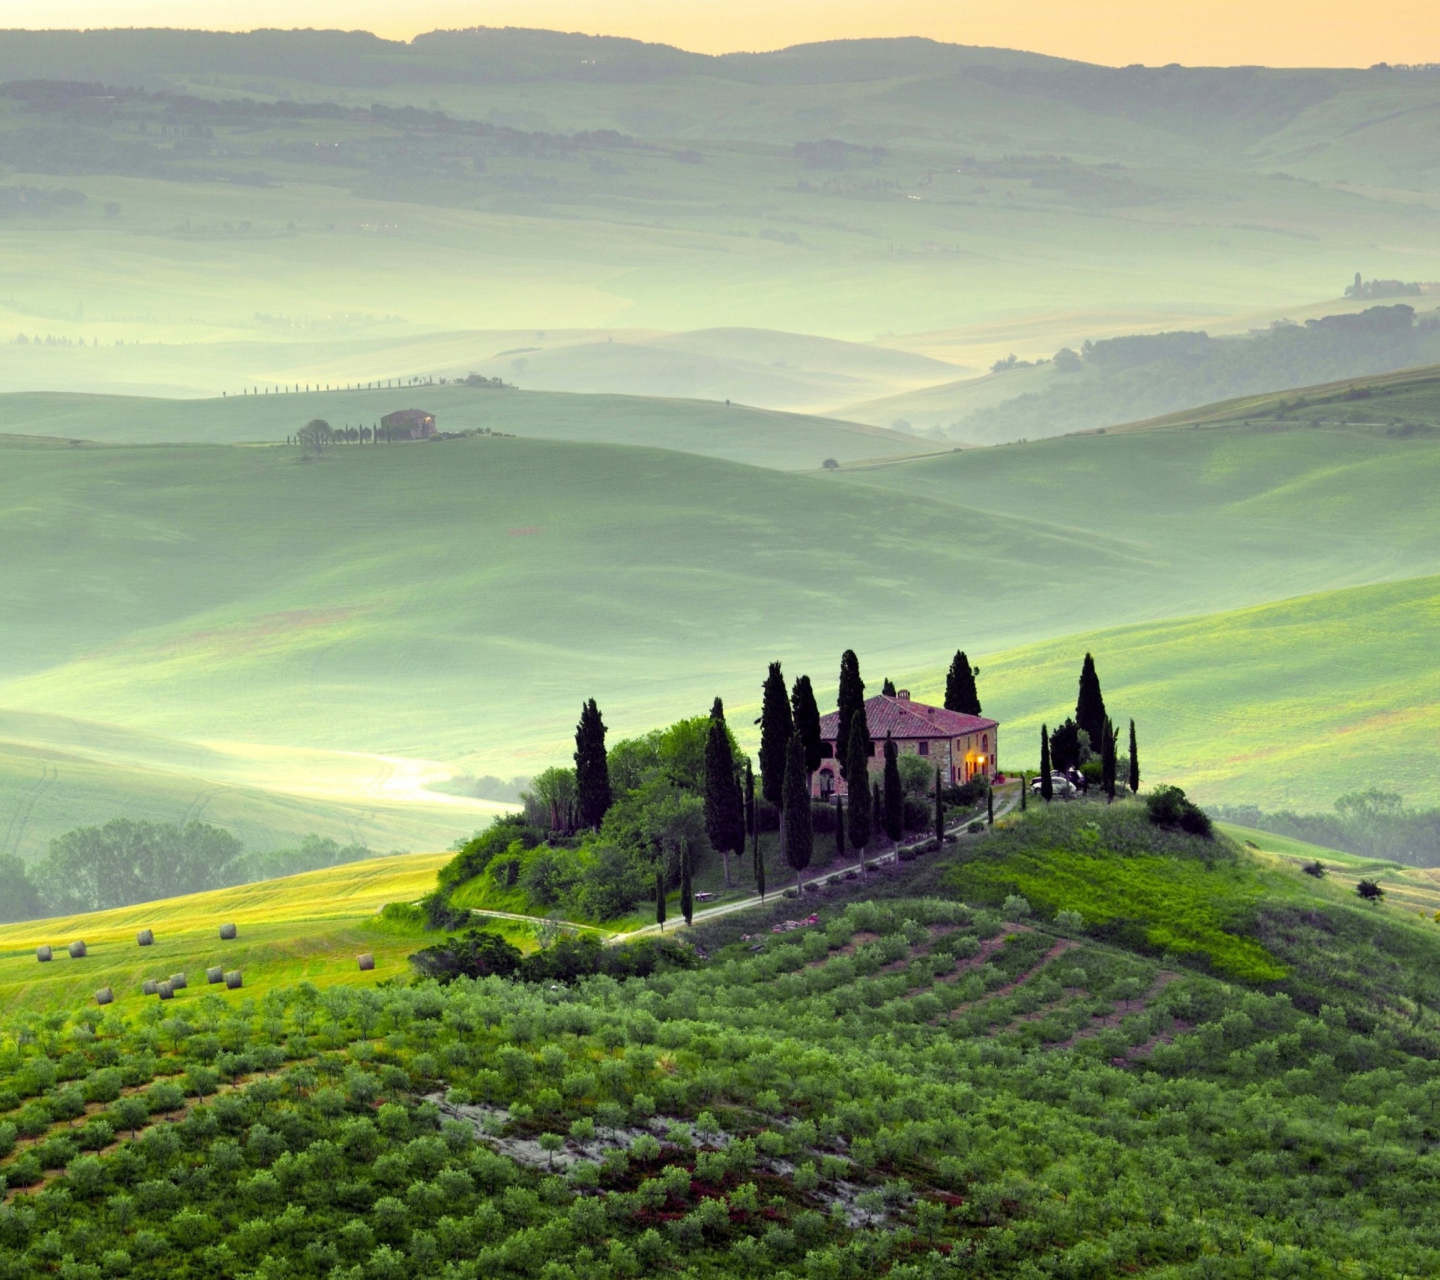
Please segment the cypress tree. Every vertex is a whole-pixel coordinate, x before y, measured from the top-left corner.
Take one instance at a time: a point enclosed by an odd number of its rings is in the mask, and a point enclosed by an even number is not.
[[[1040,757],[1041,797],[1048,803],[1053,798],[1053,784],[1051,774],[1050,747],[1047,727],[1043,724],[1040,731],[1041,745]]]
[[[743,803],[735,772],[735,762],[726,727],[722,700],[717,697],[713,702],[705,752],[705,786],[704,809],[706,831],[713,848],[721,854],[726,889],[731,887],[729,855],[743,853],[745,842],[745,819]]]
[[[986,784],[987,812],[987,825],[993,826],[994,818],[994,791],[993,786],[987,777]]]
[[[944,809],[940,770],[937,766],[935,773],[935,835],[937,846],[943,847],[945,831],[944,824]]]
[[[1020,800],[1020,808],[1022,812],[1026,812],[1028,805],[1028,794],[1030,789],[1028,776],[1028,772],[1022,771],[1021,779]]]
[[[1129,725],[1129,769],[1128,784],[1132,793],[1138,793],[1140,777],[1135,721],[1131,719]]]
[[[688,841],[681,844],[681,911],[688,927],[693,921],[693,892],[691,858],[690,847]]]
[[[801,874],[811,861],[813,849],[813,834],[808,789],[808,779],[802,747],[797,736],[792,735],[787,751],[784,779],[784,800],[782,818],[784,825],[786,859],[797,875],[797,889],[803,890]]]
[[[1076,725],[1088,734],[1093,748],[1102,744],[1106,717],[1105,705],[1092,655],[1087,651],[1080,676],[1075,718]]]
[[[757,891],[763,903],[766,891],[766,881],[764,861],[761,852],[757,833],[753,848],[753,870]]]
[[[762,690],[761,735],[759,754],[762,793],[765,799],[778,808],[783,808],[782,801],[787,746],[795,728],[780,663],[772,662]]]
[[[884,824],[885,813],[884,804],[880,781],[872,778],[871,787],[871,831],[878,835]]]
[[[836,828],[835,833],[835,855],[837,859],[843,859],[846,853],[845,811],[842,799],[837,795],[835,801]]]
[[[859,671],[858,660],[852,650],[846,650],[842,655],[837,696],[838,732],[842,737],[849,734],[857,712],[864,715],[864,684]],[[848,781],[849,753],[841,761],[841,776]],[[868,722],[865,733],[868,741]]]
[[[1117,757],[1115,733],[1113,724],[1107,716],[1104,727],[1102,746],[1102,786],[1109,800],[1113,801],[1116,792],[1117,774]]]
[[[948,710],[973,715],[981,715],[981,706],[975,681],[978,670],[972,667],[964,651],[957,651],[947,674],[944,708]]]
[[[898,842],[903,834],[903,791],[898,766],[898,747],[888,733],[884,749],[884,778],[883,797],[885,826],[887,835],[893,844]]]
[[[594,698],[583,705],[576,733],[576,750],[574,754],[580,822],[582,826],[598,829],[612,801],[605,744],[606,729]]]
[[[748,755],[745,761],[744,807],[745,833],[758,841],[758,834],[755,818],[755,799],[753,770]]]
[[[794,732],[800,737],[808,774],[812,774],[819,768],[822,758],[821,719],[809,676],[803,674],[796,681],[791,694],[791,702]]]
[[[890,697],[896,697],[897,693],[896,688],[892,680],[887,677],[883,680],[882,687],[882,695]]]
[[[656,892],[656,921],[662,934],[667,917],[666,904],[666,895],[663,870],[657,871],[655,888]]]
[[[852,717],[846,759],[854,780],[849,787],[848,820],[848,833],[850,844],[858,854],[862,873],[865,869],[864,853],[871,837],[870,794],[868,784],[868,754],[869,738],[862,709]]]

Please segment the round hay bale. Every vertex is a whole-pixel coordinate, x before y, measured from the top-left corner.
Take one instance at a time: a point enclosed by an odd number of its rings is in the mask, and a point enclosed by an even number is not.
[[[37,961],[42,963],[51,962],[53,953],[51,946],[47,945],[42,945],[37,947],[36,954]]]
[[[223,982],[225,978],[223,967],[219,966],[215,966],[206,968],[207,983],[214,985]]]
[[[68,952],[71,958],[84,958],[87,954],[87,948],[85,942],[77,940],[68,945]]]
[[[238,934],[238,929],[236,924],[232,923],[227,923],[220,926],[219,935],[222,940],[233,940],[237,938]]]
[[[375,969],[375,961],[372,953],[363,953],[357,957],[358,967],[360,971],[370,971]]]
[[[162,981],[157,984],[157,994],[161,1000],[168,1000],[173,998],[174,993],[174,989],[171,983],[168,981]]]
[[[240,989],[243,985],[243,977],[241,971],[237,970],[226,973],[225,978],[226,985],[228,989]]]
[[[188,985],[185,973],[181,972],[172,975],[169,980],[173,990],[185,989]]]
[[[97,1005],[108,1005],[114,1001],[114,996],[113,989],[109,986],[104,986],[96,992],[95,998]]]
[[[147,928],[142,930],[137,933],[137,945],[141,947],[146,947],[154,945],[154,935],[153,930]]]
[[[145,980],[142,985],[142,993],[148,996],[157,994],[159,983],[155,980]]]

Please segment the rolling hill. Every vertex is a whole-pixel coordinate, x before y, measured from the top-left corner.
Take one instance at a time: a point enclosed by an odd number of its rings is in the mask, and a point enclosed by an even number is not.
[[[0,422],[31,446],[40,438],[112,444],[280,443],[295,435],[311,418],[322,417],[336,427],[373,425],[393,409],[420,406],[435,414],[440,431],[497,431],[531,439],[652,446],[783,470],[815,470],[828,457],[844,463],[927,452],[935,446],[902,432],[860,424],[706,401],[485,389],[450,384],[347,391],[291,391],[193,400],[48,392],[0,394]]]

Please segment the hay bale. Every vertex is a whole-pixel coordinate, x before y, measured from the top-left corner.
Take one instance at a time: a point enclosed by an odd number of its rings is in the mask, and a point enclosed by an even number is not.
[[[375,967],[375,961],[372,953],[363,953],[357,957],[358,967],[361,971],[372,971]]]
[[[47,945],[42,945],[37,947],[36,954],[37,961],[42,963],[51,962],[53,953],[51,946]]]
[[[177,990],[184,989],[188,986],[185,972],[181,972],[172,975],[170,981],[173,989]]]
[[[154,937],[153,930],[147,928],[142,930],[137,933],[137,945],[141,947],[147,947],[154,944]]]
[[[207,982],[212,985],[220,983],[224,981],[225,977],[224,971],[222,966],[213,966],[206,969]]]
[[[157,984],[157,994],[161,1000],[168,1000],[173,998],[174,993],[174,989],[170,981],[162,981]]]
[[[155,980],[145,980],[142,985],[142,993],[148,996],[157,994],[159,983]]]
[[[104,986],[96,992],[95,999],[98,1005],[107,1005],[113,1002],[114,998],[113,989],[109,986]]]
[[[243,985],[243,979],[241,971],[237,970],[226,973],[225,978],[226,985],[228,989],[240,989]]]
[[[68,952],[71,958],[84,958],[87,954],[87,948],[85,942],[77,940],[68,945]]]
[[[228,923],[220,925],[219,935],[222,940],[233,940],[237,938],[238,934],[237,925],[233,923]]]

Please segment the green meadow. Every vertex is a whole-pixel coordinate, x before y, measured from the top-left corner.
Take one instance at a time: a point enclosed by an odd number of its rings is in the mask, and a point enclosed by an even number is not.
[[[174,997],[177,1011],[199,1000],[209,989],[204,969],[218,965],[242,971],[245,991],[257,994],[305,980],[318,984],[389,981],[409,974],[407,959],[424,937],[419,927],[378,917],[385,903],[412,901],[431,889],[443,855],[411,855],[376,859],[277,880],[77,916],[0,926],[0,1011],[68,1007],[90,999],[101,986],[111,986],[121,1011],[129,1013],[146,1000],[141,991],[142,982],[184,972],[188,985]],[[87,955],[73,960],[65,949],[76,939],[86,942]],[[219,939],[220,924],[236,923],[238,938],[229,942]],[[56,957],[46,965],[36,961],[36,947],[51,945]],[[355,958],[363,952],[375,956],[375,969],[362,973]],[[145,928],[154,931],[154,946],[138,947],[137,934]]]

